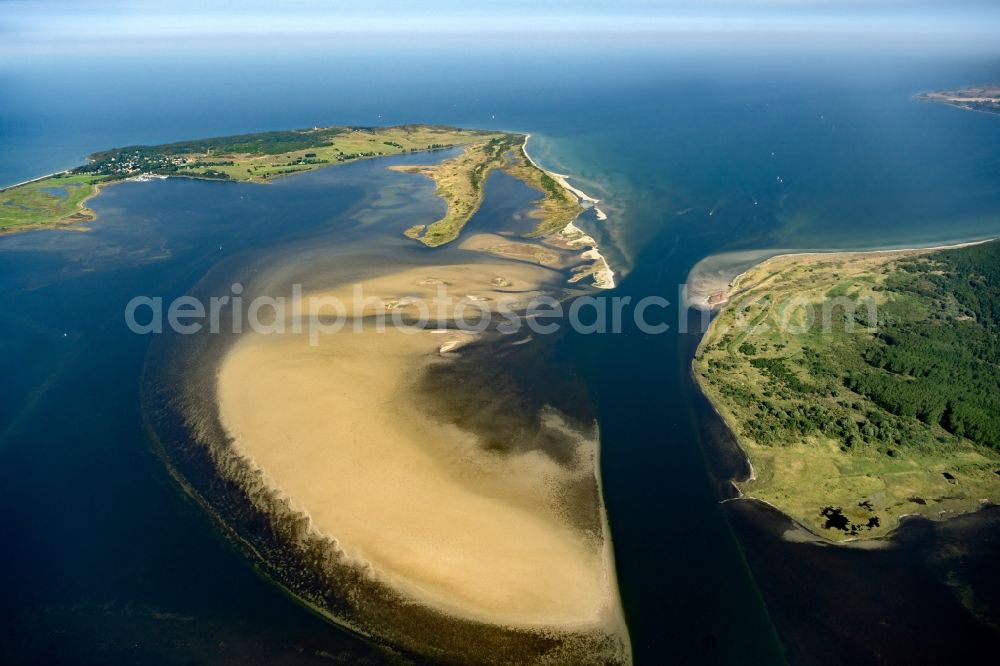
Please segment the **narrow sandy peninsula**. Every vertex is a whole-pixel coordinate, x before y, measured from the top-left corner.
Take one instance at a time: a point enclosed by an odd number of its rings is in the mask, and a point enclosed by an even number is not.
[[[436,417],[415,385],[429,366],[444,364],[478,338],[474,333],[430,327],[408,330],[376,325],[377,297],[406,321],[417,315],[413,299],[431,300],[445,284],[449,295],[434,321],[443,326],[471,303],[490,309],[503,299],[527,299],[560,275],[546,268],[508,262],[419,267],[365,281],[365,303],[359,304],[351,285],[303,295],[299,306],[303,323],[322,314],[332,298],[363,315],[346,323],[344,330],[312,344],[307,333],[244,335],[223,360],[217,380],[220,416],[236,450],[294,510],[308,516],[312,530],[336,540],[341,566],[360,568],[407,599],[459,619],[555,635],[588,637],[589,651],[602,644],[603,651],[573,657],[574,663],[628,662],[628,640],[621,613],[597,469],[597,428],[572,428],[555,409],[541,414],[545,429],[570,442],[571,455],[558,461],[540,449],[501,453],[484,447],[476,434]],[[522,654],[530,662],[539,655]]]

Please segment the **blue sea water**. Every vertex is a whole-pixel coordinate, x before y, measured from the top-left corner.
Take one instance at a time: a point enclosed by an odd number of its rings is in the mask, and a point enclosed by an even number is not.
[[[90,151],[114,146],[316,125],[434,123],[528,131],[532,156],[601,200],[609,220],[587,224],[620,277],[616,295],[675,295],[689,268],[704,256],[727,250],[773,247],[870,247],[930,243],[1000,235],[1000,118],[914,101],[915,92],[1000,80],[1000,57],[909,53],[739,51],[581,40],[557,42],[533,52],[490,43],[470,52],[468,44],[275,44],[124,55],[118,52],[0,62],[0,185],[80,164]],[[285,240],[337,229],[337,212],[364,205],[372,194],[362,180],[340,182],[331,169],[327,194],[291,197],[250,185],[166,181],[112,187],[93,202],[101,216],[92,233],[36,232],[0,238],[0,307],[5,323],[0,349],[5,375],[0,394],[0,561],[10,580],[0,605],[6,641],[20,660],[269,663],[320,660],[326,653],[379,662],[381,653],[321,622],[258,576],[197,508],[185,503],[145,444],[138,388],[148,342],[125,331],[120,313],[131,295],[182,295],[215,267]],[[670,311],[671,333],[652,337],[633,330],[607,337],[570,336],[563,344],[597,399],[602,429],[602,469],[623,597],[638,663],[777,663],[783,658],[767,595],[762,593],[717,498],[705,461],[710,416],[693,395],[688,366],[697,335],[676,333],[677,311]]]

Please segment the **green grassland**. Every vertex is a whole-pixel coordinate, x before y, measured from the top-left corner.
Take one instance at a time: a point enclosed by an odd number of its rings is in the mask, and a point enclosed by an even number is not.
[[[530,236],[541,236],[558,232],[577,217],[582,209],[576,197],[544,171],[535,166],[529,159],[522,145],[507,166],[506,172],[519,179],[543,195],[541,199],[537,201],[531,215],[538,219],[538,223]]]
[[[462,154],[436,165],[398,166],[391,168],[399,171],[423,174],[436,182],[436,194],[446,202],[447,208],[444,217],[428,225],[416,225],[406,230],[406,236],[419,240],[430,247],[443,245],[457,238],[461,230],[479,208],[484,198],[484,184],[490,172],[505,163],[505,153],[511,149],[517,139],[516,135],[497,135],[485,141],[467,146]]]
[[[154,146],[133,146],[99,152],[90,156],[88,164],[65,173],[0,191],[0,233],[62,225],[93,219],[94,215],[84,204],[97,193],[100,185],[142,175],[160,175],[236,181],[264,182],[283,176],[359,159],[434,150],[486,141],[502,134],[437,126],[408,125],[382,128],[334,127],[259,133],[181,142]]]
[[[484,140],[494,133],[437,126],[408,125],[376,128],[335,127],[250,134],[182,142],[157,146],[135,146],[96,153],[90,157],[91,163],[79,170],[94,173],[107,173],[124,176],[142,173],[263,182],[278,176],[305,171],[358,159],[442,149]]]
[[[557,232],[578,216],[582,209],[577,199],[548,174],[531,163],[524,151],[524,135],[503,134],[466,147],[462,154],[436,165],[391,167],[396,170],[423,174],[436,182],[436,194],[447,203],[445,216],[429,225],[416,225],[406,230],[405,234],[431,247],[439,246],[454,240],[479,208],[484,198],[484,186],[489,173],[496,169],[501,169],[539,192],[541,196],[535,203],[531,215],[539,222],[529,236],[541,236]]]
[[[0,192],[0,233],[84,222],[94,219],[94,215],[86,206],[86,202],[99,192],[100,184],[109,179],[105,176],[85,174],[59,174],[11,188]]]
[[[732,299],[713,322],[693,361],[696,379],[749,455],[754,477],[738,485],[745,495],[769,502],[820,535],[836,540],[877,537],[895,528],[901,515],[918,514],[934,517],[972,510],[987,502],[1000,504],[1000,246],[997,242],[941,252],[851,253],[778,256],[751,269],[732,284]]]

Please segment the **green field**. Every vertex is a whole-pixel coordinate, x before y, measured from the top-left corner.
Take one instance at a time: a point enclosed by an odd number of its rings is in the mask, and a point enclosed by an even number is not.
[[[135,146],[100,152],[90,156],[90,164],[77,170],[123,177],[144,173],[185,176],[229,180],[263,182],[278,176],[305,171],[358,159],[441,149],[481,141],[496,134],[487,132],[436,126],[408,125],[404,126],[371,128],[349,127],[334,127],[259,133],[181,142],[156,146]]]
[[[447,208],[444,217],[428,225],[416,225],[404,231],[407,236],[418,240],[431,247],[443,245],[457,238],[461,230],[479,208],[484,198],[484,184],[490,172],[504,164],[506,159],[505,154],[515,143],[517,136],[504,134],[490,137],[485,141],[467,146],[461,155],[434,165],[390,167],[394,170],[425,175],[436,182],[436,194],[446,202]]]
[[[755,477],[738,485],[746,495],[769,502],[820,535],[837,540],[881,536],[895,527],[901,514],[921,514],[932,517],[973,510],[985,502],[1000,503],[1000,245],[996,242],[943,252],[851,253],[781,256],[762,263],[741,276],[731,287],[732,300],[717,316],[700,346],[693,365],[696,377],[749,456]]]
[[[96,195],[99,190],[98,184],[107,180],[105,176],[82,174],[60,174],[8,189],[0,192],[0,233],[84,222],[93,219],[93,214],[86,207],[86,201]]]
[[[558,232],[577,217],[582,209],[576,198],[544,171],[532,164],[524,151],[524,135],[502,134],[468,146],[461,155],[436,165],[391,167],[395,170],[423,174],[436,182],[436,194],[446,202],[447,210],[443,217],[428,225],[416,225],[406,230],[404,234],[434,248],[454,240],[479,208],[485,195],[484,186],[488,175],[495,169],[501,169],[540,193],[530,214],[538,221],[530,236],[542,236]]]
[[[542,198],[536,202],[536,208],[531,214],[539,221],[531,235],[540,236],[558,232],[577,217],[582,209],[575,196],[554,180],[549,174],[535,166],[529,159],[522,144],[505,171],[519,179],[542,194]]]
[[[366,158],[436,150],[486,141],[502,134],[437,126],[408,125],[382,128],[337,127],[259,133],[206,139],[153,146],[132,146],[99,152],[90,156],[88,164],[62,174],[0,191],[0,233],[71,224],[94,219],[94,215],[84,204],[99,191],[98,184],[106,184],[141,175],[160,175],[236,181],[265,182],[282,176]]]

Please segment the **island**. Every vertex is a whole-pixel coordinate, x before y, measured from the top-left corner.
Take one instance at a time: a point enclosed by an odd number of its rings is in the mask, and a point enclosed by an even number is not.
[[[149,146],[139,145],[102,151],[90,155],[86,165],[0,189],[0,234],[47,228],[84,228],[79,225],[97,218],[87,204],[105,186],[124,181],[176,177],[242,182],[267,183],[277,178],[362,159],[462,148],[461,154],[438,164],[422,166],[393,166],[394,170],[422,174],[436,181],[438,195],[448,204],[445,216],[432,224],[411,226],[403,233],[433,248],[454,241],[482,204],[487,178],[492,171],[499,168],[536,190],[540,197],[531,213],[538,223],[529,237],[545,240],[559,250],[584,248],[588,266],[576,268],[574,282],[591,275],[596,286],[607,289],[614,286],[613,272],[593,239],[573,224],[584,208],[597,202],[566,183],[565,178],[542,169],[526,154],[527,134],[426,125],[406,125],[388,127],[360,127],[336,126],[245,134]],[[497,254],[524,258],[527,254],[543,264],[554,255],[516,243],[495,243],[487,249]]]
[[[736,483],[741,495],[771,504],[817,535],[836,542],[886,536],[906,514],[938,518],[1000,502],[1000,274],[1000,242],[990,242],[951,249],[787,254],[767,259],[738,276],[715,302],[725,303],[701,342],[692,365],[695,378],[750,460],[750,477]]]
[[[996,114],[1000,114],[1000,85],[983,85],[943,91],[921,93],[917,96],[917,100],[946,104],[963,109]]]
[[[74,224],[94,219],[93,211],[86,208],[86,202],[98,193],[102,186],[131,179],[147,179],[153,177],[184,177],[228,181],[267,182],[275,178],[360,159],[450,148],[506,136],[500,133],[435,126],[408,125],[393,127],[328,127],[255,133],[154,145],[138,145],[102,151],[90,155],[86,165],[5,188],[0,191],[0,233]]]

